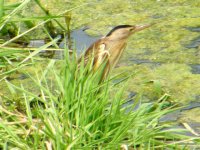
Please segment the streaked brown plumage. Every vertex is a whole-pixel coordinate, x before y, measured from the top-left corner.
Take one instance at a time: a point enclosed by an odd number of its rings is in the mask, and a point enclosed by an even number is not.
[[[105,79],[110,71],[111,70],[115,67],[119,60],[127,44],[128,37],[129,37],[134,33],[142,30],[151,26],[153,25],[139,25],[141,26],[133,25],[119,25],[121,26],[117,26],[110,31],[105,37],[103,37],[92,44],[80,58],[79,60],[79,64],[84,56],[84,61],[86,65],[91,59],[92,56],[93,60],[93,70],[95,71],[100,67],[102,63],[106,63],[104,69],[103,68],[102,80]]]

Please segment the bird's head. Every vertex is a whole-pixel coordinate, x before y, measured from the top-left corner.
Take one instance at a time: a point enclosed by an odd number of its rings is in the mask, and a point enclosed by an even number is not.
[[[126,39],[131,35],[136,32],[140,31],[153,25],[151,24],[147,24],[149,25],[120,25],[113,28],[106,36],[107,37],[111,40],[119,40]]]

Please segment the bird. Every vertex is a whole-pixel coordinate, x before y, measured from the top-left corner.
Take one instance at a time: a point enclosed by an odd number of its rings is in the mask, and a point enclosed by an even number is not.
[[[101,81],[105,80],[111,70],[115,67],[122,55],[127,44],[127,41],[129,37],[133,34],[137,32],[145,29],[148,28],[154,24],[147,24],[145,25],[119,25],[115,27],[105,36],[97,40],[97,41],[90,45],[88,49],[82,54],[78,60],[78,64],[80,64],[84,59],[84,65],[87,65],[89,62],[92,63],[92,69],[94,72],[96,71],[104,64],[101,77]]]

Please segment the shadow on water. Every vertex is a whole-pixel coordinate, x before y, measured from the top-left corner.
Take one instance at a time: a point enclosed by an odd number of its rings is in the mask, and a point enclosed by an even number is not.
[[[68,44],[69,43],[73,45],[67,45],[68,47],[68,48],[72,50],[76,50],[77,54],[78,55],[79,55],[85,50],[94,42],[101,37],[99,36],[95,36],[97,37],[91,36],[90,36],[84,31],[88,29],[87,28],[83,28],[81,29],[73,30],[70,34],[70,41],[66,38],[61,40],[61,41],[58,46],[60,47],[58,48],[64,48],[66,42],[66,44]],[[53,51],[53,53],[52,55],[52,51],[44,50],[39,54],[39,56],[44,57],[49,57],[55,59],[62,59],[63,57],[63,51]],[[28,46],[29,47],[33,47],[37,48],[42,46],[46,44],[46,41],[44,40],[31,40]]]
[[[75,49],[76,49],[78,55],[79,55],[85,50],[94,42],[101,37],[99,36],[95,37],[93,36],[89,36],[85,31],[89,28],[81,28],[83,29],[78,29],[71,32],[71,35],[72,47],[70,48]],[[59,46],[61,47],[59,48],[64,48],[65,41],[63,40]],[[68,43],[67,41],[66,43]]]

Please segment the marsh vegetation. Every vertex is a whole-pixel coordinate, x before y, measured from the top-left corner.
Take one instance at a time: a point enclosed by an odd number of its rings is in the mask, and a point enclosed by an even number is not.
[[[119,149],[127,146],[131,149],[198,149],[200,142],[198,133],[200,120],[195,114],[199,114],[200,80],[199,68],[200,63],[199,48],[199,10],[200,2],[183,0],[165,1],[151,1],[111,0],[95,1],[85,0],[81,1],[75,0],[71,2],[59,0],[26,0],[22,1],[14,0],[0,0],[0,149]],[[77,56],[86,49],[89,44],[106,33],[114,26],[121,24],[143,24],[145,23],[157,23],[152,28],[137,34],[131,38],[122,60],[105,82],[98,84],[100,72],[88,74],[89,66],[77,66]],[[76,40],[77,34],[83,37],[78,39],[87,45],[80,46]],[[171,114],[176,116],[175,120],[165,118]],[[196,124],[195,131],[191,128],[190,124]],[[185,108],[188,103],[190,107]],[[180,126],[184,125],[186,129]]]

